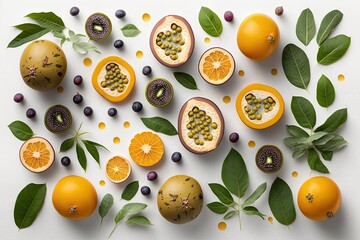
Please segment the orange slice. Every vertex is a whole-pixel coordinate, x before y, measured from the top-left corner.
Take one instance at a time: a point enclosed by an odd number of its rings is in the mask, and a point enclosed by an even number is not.
[[[55,157],[54,149],[50,143],[45,139],[41,137],[33,137],[25,142],[21,147],[19,152],[20,160],[24,167],[33,172],[42,172],[50,168],[54,161]]]
[[[115,183],[119,183],[125,181],[129,176],[131,172],[131,166],[128,160],[125,158],[121,156],[115,156],[108,160],[108,161],[106,165],[106,175],[109,179],[111,181]]]
[[[154,165],[160,161],[164,153],[164,147],[163,143],[161,139],[158,135],[151,132],[143,132],[135,135],[131,141],[129,148],[129,152],[131,157],[135,163],[141,166],[145,166],[145,167]]]

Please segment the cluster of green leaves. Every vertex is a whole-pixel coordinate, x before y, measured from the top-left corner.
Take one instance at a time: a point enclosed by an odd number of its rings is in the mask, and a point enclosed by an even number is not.
[[[169,120],[166,119],[161,117],[152,117],[146,118],[144,117],[140,119],[146,127],[156,132],[158,132],[162,133],[166,135],[173,136],[178,134],[177,130],[176,129]]]
[[[99,52],[95,46],[91,44],[87,41],[81,41],[81,39],[87,36],[80,34],[76,34],[72,31],[68,29],[68,37],[63,33],[66,28],[62,19],[58,16],[52,12],[38,12],[34,13],[30,13],[24,17],[34,20],[37,24],[31,23],[27,23],[14,26],[16,28],[23,31],[15,37],[8,45],[9,48],[14,48],[22,45],[28,42],[35,40],[48,33],[51,32],[53,33],[54,37],[61,39],[61,45],[66,41],[71,43],[74,50],[81,54],[85,54],[89,51]]]
[[[241,203],[240,200],[245,195],[249,185],[249,177],[246,166],[241,154],[234,149],[231,149],[223,162],[221,176],[224,185],[216,183],[209,183],[209,186],[214,194],[216,195],[220,202],[212,202],[206,205],[210,210],[218,214],[225,214],[223,218],[228,219],[235,215],[238,215],[239,224],[241,229],[240,213],[242,212],[247,215],[256,215],[264,219],[264,215],[255,207],[253,205],[258,198],[265,192],[267,186],[265,182],[257,187],[257,188],[245,201]],[[238,198],[238,201],[235,201],[232,194]]]
[[[73,137],[67,139],[63,141],[60,147],[60,152],[64,152],[70,149],[75,145],[77,157],[80,164],[82,168],[86,171],[87,165],[87,159],[84,148],[82,147],[81,142],[85,147],[86,149],[95,160],[100,166],[100,156],[97,148],[99,147],[108,150],[106,147],[96,142],[90,140],[86,140],[82,138],[82,136],[89,133],[90,132],[80,132],[80,130],[82,125],[81,123],[78,129],[78,130],[73,132]]]
[[[130,225],[151,226],[152,224],[149,219],[144,216],[139,214],[148,206],[143,203],[127,203],[119,210],[114,219],[115,225],[109,236],[110,238],[118,226],[125,217],[129,216],[125,222],[126,224]],[[108,192],[103,198],[98,208],[98,212],[101,218],[100,227],[104,218],[112,207],[114,202],[114,197]],[[127,185],[122,193],[120,200],[124,200],[129,201],[135,196],[138,191],[139,187],[139,181],[134,181]]]
[[[206,7],[202,6],[199,12],[198,17],[199,22],[202,28],[205,32],[211,36],[215,37],[219,37],[221,35],[223,28],[221,20],[215,12],[214,12],[210,9]]]
[[[334,152],[344,147],[347,143],[343,137],[334,133],[347,119],[347,108],[340,109],[331,114],[323,124],[316,128],[315,129],[316,121],[316,113],[314,108],[310,101],[303,97],[297,96],[293,96],[291,103],[291,109],[296,121],[301,127],[293,125],[288,125],[287,130],[291,137],[284,138],[284,143],[293,150],[292,158],[299,158],[306,154],[307,156],[308,163],[311,169],[324,173],[329,173],[329,171],[320,158],[320,154],[324,160],[331,161]],[[309,134],[300,127],[310,129],[310,134]]]

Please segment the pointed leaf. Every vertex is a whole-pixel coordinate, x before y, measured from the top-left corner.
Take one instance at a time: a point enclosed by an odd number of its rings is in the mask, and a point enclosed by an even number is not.
[[[133,181],[127,185],[122,193],[121,198],[122,199],[129,201],[135,196],[139,188],[139,182],[137,181]]]
[[[299,149],[294,151],[292,155],[292,158],[296,159],[301,157],[302,156],[306,153],[307,153],[308,147],[308,146],[303,147],[305,148],[301,148]]]
[[[324,160],[329,161],[333,160],[332,159],[333,153],[332,151],[320,151],[321,154]]]
[[[315,129],[315,132],[320,132],[318,131],[326,132],[330,133],[336,131],[342,124],[346,122],[347,118],[347,110],[348,109],[344,108],[336,111],[326,120],[324,124]]]
[[[309,137],[309,134],[305,131],[299,127],[294,125],[287,125],[287,130],[289,133],[291,135],[295,137]]]
[[[26,17],[30,18],[36,21],[41,27],[51,30],[51,31],[60,32],[65,29],[65,26],[61,18],[52,12],[40,12],[36,13],[31,13],[24,17]]]
[[[226,212],[228,209],[228,207],[222,203],[220,202],[212,202],[208,204],[207,203],[207,207],[213,212],[218,214],[222,214]]]
[[[317,146],[325,145],[328,141],[332,140],[336,135],[332,134],[329,134],[325,135],[322,137],[314,141],[313,142],[314,145]]]
[[[311,129],[315,126],[316,122],[316,113],[314,108],[310,101],[306,99],[303,97],[297,96],[293,96],[292,98],[291,105],[291,109],[296,121],[297,121],[300,126]]]
[[[345,35],[342,34],[335,37],[325,40],[323,44],[320,47],[317,54],[317,59],[318,63],[324,65],[328,65],[333,63],[339,60],[347,51],[349,47],[351,42],[351,38]]]
[[[25,123],[19,120],[16,120],[9,124],[8,126],[13,135],[20,140],[25,141],[31,138],[34,134],[31,128]]]
[[[331,105],[334,102],[335,98],[335,90],[333,85],[331,81],[323,74],[318,81],[317,86],[317,95],[316,95],[319,105],[323,107],[327,107]]]
[[[258,186],[258,188],[243,202],[242,206],[248,206],[254,203],[265,191],[267,187],[267,186],[266,182],[265,182]]]
[[[109,193],[103,197],[103,198],[98,208],[98,211],[101,218],[101,223],[99,224],[102,224],[103,218],[106,216],[113,205],[114,200],[113,196]]]
[[[308,136],[307,143],[309,144],[316,140],[317,140],[323,137],[329,133],[323,132],[317,132],[315,133],[309,137]]]
[[[140,215],[136,215],[138,216],[133,216],[129,217],[127,221],[125,223],[129,225],[133,225],[146,226],[150,226],[154,225],[150,222],[150,220],[144,216]]]
[[[315,170],[322,173],[329,173],[329,171],[325,165],[324,165],[320,159],[319,155],[315,149],[311,148],[308,151],[308,164],[312,170]]]
[[[68,150],[73,147],[73,146],[75,143],[75,138],[73,137],[71,138],[69,138],[63,141],[60,147],[60,152],[64,152]]]
[[[148,128],[156,132],[159,132],[170,136],[177,135],[178,133],[176,129],[171,123],[171,122],[166,119],[159,117],[151,117],[149,118],[141,118],[141,120],[147,128]]]
[[[198,89],[197,86],[195,79],[189,74],[182,72],[174,72],[173,74],[176,80],[182,85],[186,88],[193,90],[197,90]]]
[[[82,141],[84,144],[87,150],[96,161],[100,166],[100,158],[99,153],[96,147],[88,142],[86,141]]]
[[[233,211],[230,211],[224,215],[223,219],[227,220],[228,219],[229,219],[234,216],[237,212],[236,210],[231,210]]]
[[[229,191],[225,187],[220,184],[216,183],[211,183],[209,184],[208,184],[212,191],[218,198],[222,203],[229,205],[235,202]]]
[[[242,213],[243,212],[247,215],[255,215],[261,217],[264,221],[264,217],[267,216],[263,214],[259,212],[259,211],[256,207],[252,206],[248,206],[246,207],[245,207],[242,209]]]
[[[303,148],[307,146],[307,137],[288,137],[283,140],[284,144],[294,150],[297,150]]]
[[[76,143],[76,151],[78,160],[81,166],[84,170],[85,171],[86,171],[87,163],[86,155],[85,154],[84,150],[79,143]]]
[[[14,26],[17,28],[23,31],[15,37],[8,45],[7,47],[10,48],[15,48],[24,44],[28,42],[30,42],[39,38],[52,30],[46,29],[39,26],[35,24],[32,24],[28,23],[30,24],[25,24]]]
[[[325,41],[332,30],[341,22],[343,15],[339,10],[334,10],[330,12],[323,18],[323,19],[320,25],[320,26],[317,37],[317,41],[318,45],[320,45]]]
[[[303,10],[298,19],[296,27],[296,34],[299,40],[306,46],[308,45],[315,35],[316,33],[316,28],[315,23],[314,16],[312,12],[308,7],[307,9]]]
[[[142,203],[129,203],[125,205],[119,210],[120,211],[116,214],[115,219],[115,224],[117,224],[123,220],[127,215],[132,214],[137,214],[139,213],[147,207],[147,205]]]
[[[88,140],[82,140],[88,143],[89,144],[94,145],[94,146],[103,148],[108,151],[109,151],[106,147],[96,142]]]
[[[338,150],[347,145],[347,142],[342,136],[336,135],[335,134],[334,138],[333,138],[325,143],[326,144],[320,145],[316,145],[316,146],[320,151],[325,152],[333,152]]]
[[[140,32],[140,30],[133,24],[126,24],[125,26],[121,28],[121,30],[124,36],[127,37],[133,37],[137,36]]]
[[[220,19],[215,12],[214,12],[210,9],[206,7],[201,7],[198,17],[199,22],[202,28],[205,32],[211,36],[215,37],[219,37],[221,35],[223,28],[222,23]]]

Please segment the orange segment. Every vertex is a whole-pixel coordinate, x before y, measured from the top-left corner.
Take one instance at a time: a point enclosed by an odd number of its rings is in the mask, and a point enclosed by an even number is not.
[[[130,144],[129,148],[129,152],[131,157],[135,163],[141,166],[150,166],[154,165],[160,161],[164,153],[164,147],[163,143],[161,139],[158,135],[151,132],[143,132],[135,135]]]
[[[131,166],[128,160],[125,158],[121,156],[115,156],[109,160],[106,165],[106,174],[109,179],[110,180],[115,183],[119,183],[125,181],[129,176],[131,172]]]

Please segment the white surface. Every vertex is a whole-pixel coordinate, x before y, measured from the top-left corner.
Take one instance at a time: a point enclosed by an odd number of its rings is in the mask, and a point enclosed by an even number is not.
[[[132,227],[121,224],[111,239],[205,239],[209,240],[222,239],[342,239],[353,240],[360,239],[360,231],[358,226],[360,194],[358,185],[360,164],[357,152],[360,116],[359,104],[360,100],[360,88],[358,58],[360,53],[359,46],[358,9],[353,0],[333,1],[320,0],[314,1],[272,1],[258,0],[236,1],[63,1],[1,1],[0,6],[2,30],[0,47],[1,65],[1,121],[0,134],[1,138],[0,211],[0,239],[6,240],[21,239],[89,239],[106,239],[113,226],[113,219],[116,212],[125,203],[118,200],[125,185],[132,180],[139,180],[141,185],[150,185],[153,194],[148,198],[138,194],[134,200],[149,203],[149,208],[144,212],[156,226],[150,228]],[[292,160],[290,150],[281,142],[287,136],[285,124],[295,124],[289,105],[292,95],[301,95],[312,101],[317,111],[319,125],[336,109],[347,107],[349,114],[347,122],[339,131],[348,141],[350,145],[335,154],[332,162],[325,162],[331,172],[330,176],[341,188],[343,200],[342,209],[333,221],[317,223],[306,219],[296,207],[297,220],[288,228],[274,221],[273,225],[256,217],[242,216],[243,229],[239,231],[236,217],[228,221],[227,231],[219,231],[216,227],[222,216],[210,212],[205,205],[202,212],[194,222],[186,225],[174,225],[163,219],[157,211],[156,193],[161,183],[174,174],[184,173],[197,178],[203,188],[206,204],[216,199],[206,184],[210,182],[220,182],[221,163],[232,146],[240,151],[246,162],[250,177],[249,193],[265,180],[268,184],[268,189],[255,205],[265,214],[271,215],[267,200],[269,188],[276,176],[283,177],[291,187],[295,198],[299,187],[305,179],[320,174],[310,171],[305,160]],[[43,125],[42,117],[46,108],[56,103],[62,103],[70,108],[74,116],[74,127],[83,122],[83,130],[92,132],[91,139],[102,143],[110,149],[112,154],[122,154],[130,158],[127,150],[130,139],[135,133],[146,129],[141,122],[138,115],[131,110],[131,103],[139,99],[144,105],[144,110],[139,116],[161,115],[176,124],[179,109],[186,100],[195,94],[213,99],[222,110],[226,123],[225,136],[219,148],[210,154],[199,156],[188,153],[176,137],[161,136],[165,143],[165,156],[161,163],[154,168],[159,174],[159,180],[153,183],[146,180],[146,173],[150,170],[133,165],[132,177],[124,184],[115,185],[106,180],[104,165],[111,154],[101,151],[101,170],[90,157],[86,174],[78,164],[73,150],[67,153],[72,159],[71,168],[65,168],[59,163],[63,153],[57,154],[56,162],[50,170],[42,174],[31,173],[22,166],[18,158],[18,150],[22,143],[11,134],[6,126],[16,118],[27,122],[37,134],[50,140],[57,151],[66,136],[57,136],[47,131]],[[79,33],[84,33],[84,21],[91,13],[99,11],[107,14],[113,22],[113,32],[107,41],[97,44],[102,54],[88,54],[93,60],[92,67],[85,67],[82,62],[83,56],[74,52],[68,44],[63,45],[68,61],[68,72],[62,84],[66,90],[60,95],[55,90],[47,93],[36,92],[27,87],[21,79],[18,67],[19,58],[24,46],[13,49],[6,49],[7,44],[19,33],[10,26],[26,22],[25,14],[41,11],[53,11],[64,19],[65,25]],[[195,33],[196,45],[194,53],[189,62],[178,70],[190,73],[196,78],[200,91],[187,90],[175,81],[172,75],[173,70],[160,65],[151,54],[148,44],[149,34],[156,21],[167,14],[178,14],[188,19]],[[98,229],[100,219],[96,211],[87,221],[75,222],[62,218],[55,211],[51,202],[51,196],[54,185],[60,178],[70,174],[82,175],[89,179],[97,189],[100,200],[106,192],[112,193],[116,199],[114,207],[104,221],[102,229]],[[315,39],[305,48],[297,39],[295,33],[296,20],[302,10],[311,7],[315,16],[317,29],[323,16],[334,8],[344,12],[344,18],[333,34],[343,33],[352,36],[352,44],[347,54],[338,62],[329,66],[316,65],[316,43]],[[252,82],[260,82],[274,86],[282,93],[286,106],[285,114],[277,125],[264,131],[250,130],[240,120],[235,112],[234,101],[240,88]],[[238,25],[245,16],[256,12],[263,12],[275,19],[281,29],[281,42],[275,54],[264,62],[253,62],[245,58],[238,50],[235,39]],[[116,54],[126,59],[136,69],[137,81],[133,94],[124,102],[119,104],[111,104],[95,92],[90,83],[92,70],[100,59],[111,54]],[[211,86],[201,79],[196,68],[198,60],[204,51],[212,46],[220,46],[229,50],[236,60],[236,72],[242,68],[245,72],[244,78],[236,75],[224,86]],[[13,219],[13,209],[17,193],[30,182],[41,183],[46,182],[48,190],[43,208],[31,227],[18,231]],[[281,51],[288,42],[295,43],[307,52],[311,63],[312,77],[308,91],[297,89],[286,80],[281,67]],[[148,78],[140,74],[144,65],[150,65],[153,69],[153,76],[167,78],[172,82],[176,92],[174,100],[166,109],[156,109],[147,103],[143,94]],[[221,38],[212,38],[209,44],[203,43],[207,35],[200,26],[196,17],[202,5],[210,7],[222,18],[224,11],[231,9],[235,16],[234,23],[223,22],[224,29]],[[253,160],[257,149],[264,144],[277,144],[283,151],[286,163],[277,175],[264,175],[256,167]],[[333,105],[328,110],[318,107],[315,96],[317,79],[324,73],[329,77],[335,86],[337,96]],[[126,23],[135,23],[142,32],[136,38],[124,38],[119,29]],[[85,104],[79,107],[72,103],[72,96],[78,91],[84,96]],[[173,151],[180,151],[184,154],[182,164],[176,164],[169,159]],[[82,108],[87,105],[92,106],[95,113],[91,120],[82,115]],[[230,144],[227,138],[232,131],[240,132],[239,144]],[[22,92],[27,100],[22,104],[15,104],[12,99],[15,92]],[[86,79],[82,87],[75,86],[71,80],[76,74],[80,74]],[[37,109],[37,116],[35,120],[25,118],[25,112],[28,107]],[[124,39],[125,47],[120,51],[113,48],[112,43],[117,38]],[[115,19],[114,12],[120,8],[126,9],[127,15],[124,20]],[[118,116],[114,118],[107,117],[107,109],[114,105],[118,110]],[[80,8],[80,15],[76,18],[69,16],[69,9],[75,5]],[[275,17],[274,10],[277,5],[284,5],[283,17]],[[151,14],[151,22],[144,23],[141,17],[144,12]],[[222,97],[226,95],[232,96],[231,104],[223,104]],[[248,140],[255,140],[258,147],[250,149],[247,145]],[[105,130],[99,130],[96,125],[103,120],[107,126]],[[138,50],[144,51],[144,57],[139,60],[134,54]],[[118,145],[113,145],[113,136],[119,136],[122,142]],[[280,73],[276,76],[270,75],[271,68],[277,68]],[[346,78],[344,82],[337,81],[338,74],[344,74]],[[125,130],[122,123],[129,120],[132,126]],[[100,188],[98,181],[105,178],[107,185]],[[296,179],[291,176],[293,170],[300,172]],[[43,37],[58,42],[50,34]]]

